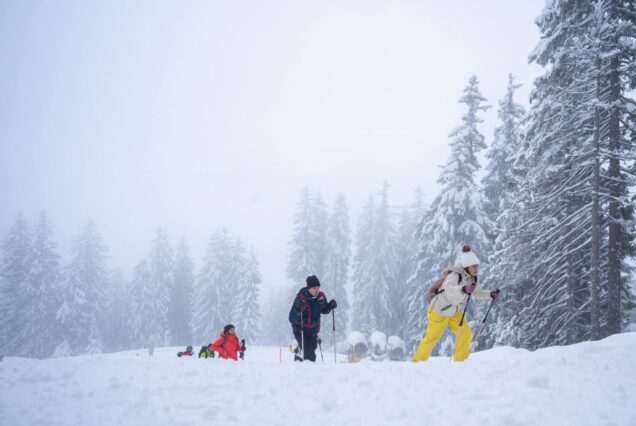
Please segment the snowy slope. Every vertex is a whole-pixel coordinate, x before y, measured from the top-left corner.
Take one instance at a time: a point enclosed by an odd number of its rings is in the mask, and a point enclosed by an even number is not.
[[[19,358],[6,358],[0,365],[0,425],[206,425],[210,424],[309,425],[636,425],[636,333],[626,333],[599,341],[530,352],[504,347],[475,354],[465,363],[449,363],[446,358],[435,358],[426,363],[364,361],[357,364],[333,363],[333,353],[325,355],[325,364],[292,363],[288,352],[283,352],[284,362],[278,363],[278,348],[249,348],[244,362],[175,357],[178,348],[160,348],[151,359],[146,351],[36,361]]]

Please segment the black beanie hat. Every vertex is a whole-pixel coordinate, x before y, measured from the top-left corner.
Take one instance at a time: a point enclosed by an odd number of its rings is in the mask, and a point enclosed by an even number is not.
[[[318,279],[315,275],[311,275],[313,276],[308,276],[306,279],[307,288],[319,287],[320,285],[320,283]]]
[[[224,334],[228,334],[230,330],[230,329],[235,328],[235,326],[231,324],[229,324],[224,327]]]

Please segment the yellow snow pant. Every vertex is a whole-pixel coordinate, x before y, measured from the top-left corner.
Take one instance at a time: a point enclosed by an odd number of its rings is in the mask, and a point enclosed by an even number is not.
[[[449,325],[453,333],[457,336],[460,329],[459,325],[463,313],[461,311],[452,317],[444,317],[433,310],[429,308],[428,315],[428,326],[425,335],[421,341],[412,359],[412,362],[423,361],[428,359],[434,347]],[[463,361],[468,358],[472,339],[472,332],[465,316],[455,347],[454,356],[454,361]]]

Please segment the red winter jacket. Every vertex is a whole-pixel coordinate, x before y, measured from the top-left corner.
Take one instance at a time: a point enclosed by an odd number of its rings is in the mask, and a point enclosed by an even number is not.
[[[223,331],[221,337],[212,344],[212,349],[219,354],[220,358],[238,360],[237,354],[241,351],[241,346],[238,337],[234,334],[228,334],[227,337]]]

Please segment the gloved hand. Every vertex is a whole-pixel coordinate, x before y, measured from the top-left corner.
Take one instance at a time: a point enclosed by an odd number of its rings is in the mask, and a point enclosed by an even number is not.
[[[499,297],[500,293],[500,289],[496,289],[495,291],[491,291],[490,293],[490,297],[495,300]]]
[[[476,288],[476,284],[475,283],[471,283],[473,284],[467,285],[462,287],[462,292],[469,295],[473,293],[474,292]]]
[[[333,298],[328,304],[328,306],[330,309],[331,310],[335,309],[337,307],[337,303]]]

